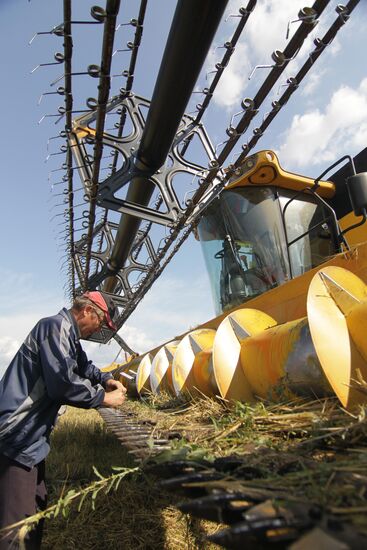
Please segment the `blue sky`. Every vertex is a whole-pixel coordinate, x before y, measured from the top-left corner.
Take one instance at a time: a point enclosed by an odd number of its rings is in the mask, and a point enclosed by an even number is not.
[[[62,218],[57,207],[61,186],[54,185],[62,172],[50,172],[62,165],[63,155],[54,155],[45,163],[48,154],[58,152],[59,140],[47,140],[62,130],[62,122],[55,126],[55,118],[47,117],[38,125],[43,115],[52,114],[63,101],[58,95],[46,95],[38,106],[41,93],[51,91],[50,82],[62,73],[62,66],[41,67],[29,74],[40,63],[52,62],[54,53],[62,50],[62,39],[53,35],[37,36],[30,46],[28,42],[37,31],[47,31],[62,22],[62,0],[0,0],[0,49],[2,76],[0,99],[2,130],[1,159],[2,170],[0,296],[0,375],[29,330],[40,317],[52,314],[65,304],[65,276],[61,270],[63,250]],[[362,0],[350,20],[316,63],[311,72],[258,144],[257,149],[271,148],[277,151],[282,165],[289,170],[316,176],[329,164],[344,154],[357,152],[367,145],[367,71],[364,56],[367,32],[367,1]],[[133,348],[144,351],[209,318],[214,314],[208,282],[199,244],[191,238],[120,332]],[[255,64],[269,64],[271,51],[285,48],[287,22],[295,18],[303,3],[296,0],[261,0],[251,18],[204,121],[214,145],[225,139],[225,129],[234,113],[239,111],[242,97],[253,97],[266,75],[267,69],[258,69],[249,82],[248,77]],[[134,84],[134,92],[150,99],[175,4],[172,0],[150,0]],[[101,28],[74,24],[74,70],[85,70],[88,64],[100,62]],[[211,71],[224,52],[219,47],[232,35],[237,19],[231,16],[220,27],[196,88],[207,87]],[[290,64],[280,83],[296,73],[312,46],[312,39],[323,35],[335,17],[336,2],[332,2],[305,47]],[[85,106],[85,98],[96,95],[96,80],[81,76],[74,79],[76,104]],[[85,347],[99,365],[111,362],[118,350],[117,345],[98,346],[88,343]],[[125,23],[137,16],[138,2],[122,2],[118,23]],[[90,20],[89,12],[93,1],[77,0],[73,20]],[[117,31],[115,45],[120,50],[132,37],[133,27],[125,26]],[[113,73],[123,69],[126,58],[122,51],[114,56]],[[231,1],[225,16],[237,13],[242,3]],[[259,121],[271,103],[285,88],[278,88],[269,98]],[[112,95],[125,83],[120,77],[112,81]],[[192,110],[201,97],[196,93],[186,111]],[[298,27],[296,23],[291,25],[291,33]]]

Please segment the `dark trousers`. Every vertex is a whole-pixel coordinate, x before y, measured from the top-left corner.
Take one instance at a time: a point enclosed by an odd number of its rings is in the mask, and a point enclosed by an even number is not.
[[[0,529],[22,520],[46,508],[47,500],[47,493],[44,479],[45,473],[45,462],[43,461],[30,469],[0,454]],[[40,549],[43,525],[42,519],[31,532],[26,535],[24,542],[26,550],[35,550]],[[14,530],[8,535],[0,534],[0,550],[7,550],[20,548],[17,540],[18,532]]]

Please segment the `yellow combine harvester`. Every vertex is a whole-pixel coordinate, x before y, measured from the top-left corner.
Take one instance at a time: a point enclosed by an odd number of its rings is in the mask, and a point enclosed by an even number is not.
[[[148,392],[158,393],[163,390],[175,395],[200,393],[210,396],[219,395],[225,399],[253,402],[257,397],[275,400],[295,396],[317,396],[336,395],[344,407],[350,408],[366,400],[366,395],[358,391],[358,379],[367,380],[367,346],[364,329],[367,318],[367,242],[366,210],[367,206],[367,173],[356,174],[352,158],[349,178],[337,184],[290,173],[282,169],[274,152],[262,151],[247,158],[231,177],[223,192],[207,208],[197,227],[197,234],[202,246],[210,278],[214,300],[218,316],[194,330],[117,368],[115,373],[131,391],[142,395]]]

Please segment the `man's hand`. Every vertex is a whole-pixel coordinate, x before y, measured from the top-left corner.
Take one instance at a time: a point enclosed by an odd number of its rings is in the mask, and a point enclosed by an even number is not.
[[[109,407],[116,407],[122,404],[126,397],[126,388],[118,381],[110,377],[104,384],[105,388],[105,397],[103,403],[102,401],[102,406]]]
[[[126,388],[118,381],[112,378],[110,379],[108,379],[104,384],[106,392],[110,392],[114,390],[119,389],[126,393]]]
[[[117,407],[123,403],[126,397],[126,391],[124,387],[119,383],[122,387],[122,389],[119,388],[105,392],[105,396],[103,402],[102,401],[102,406],[107,407]]]

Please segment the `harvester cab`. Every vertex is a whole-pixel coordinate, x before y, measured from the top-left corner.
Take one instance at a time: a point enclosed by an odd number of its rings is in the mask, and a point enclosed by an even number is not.
[[[227,186],[221,194],[206,210],[198,226],[198,231],[210,279],[217,314],[243,303],[316,267],[341,250],[342,244],[346,242],[342,237],[335,213],[325,199],[329,199],[336,193],[333,182],[312,179],[282,170],[274,151],[262,151],[247,158],[230,179]]]

